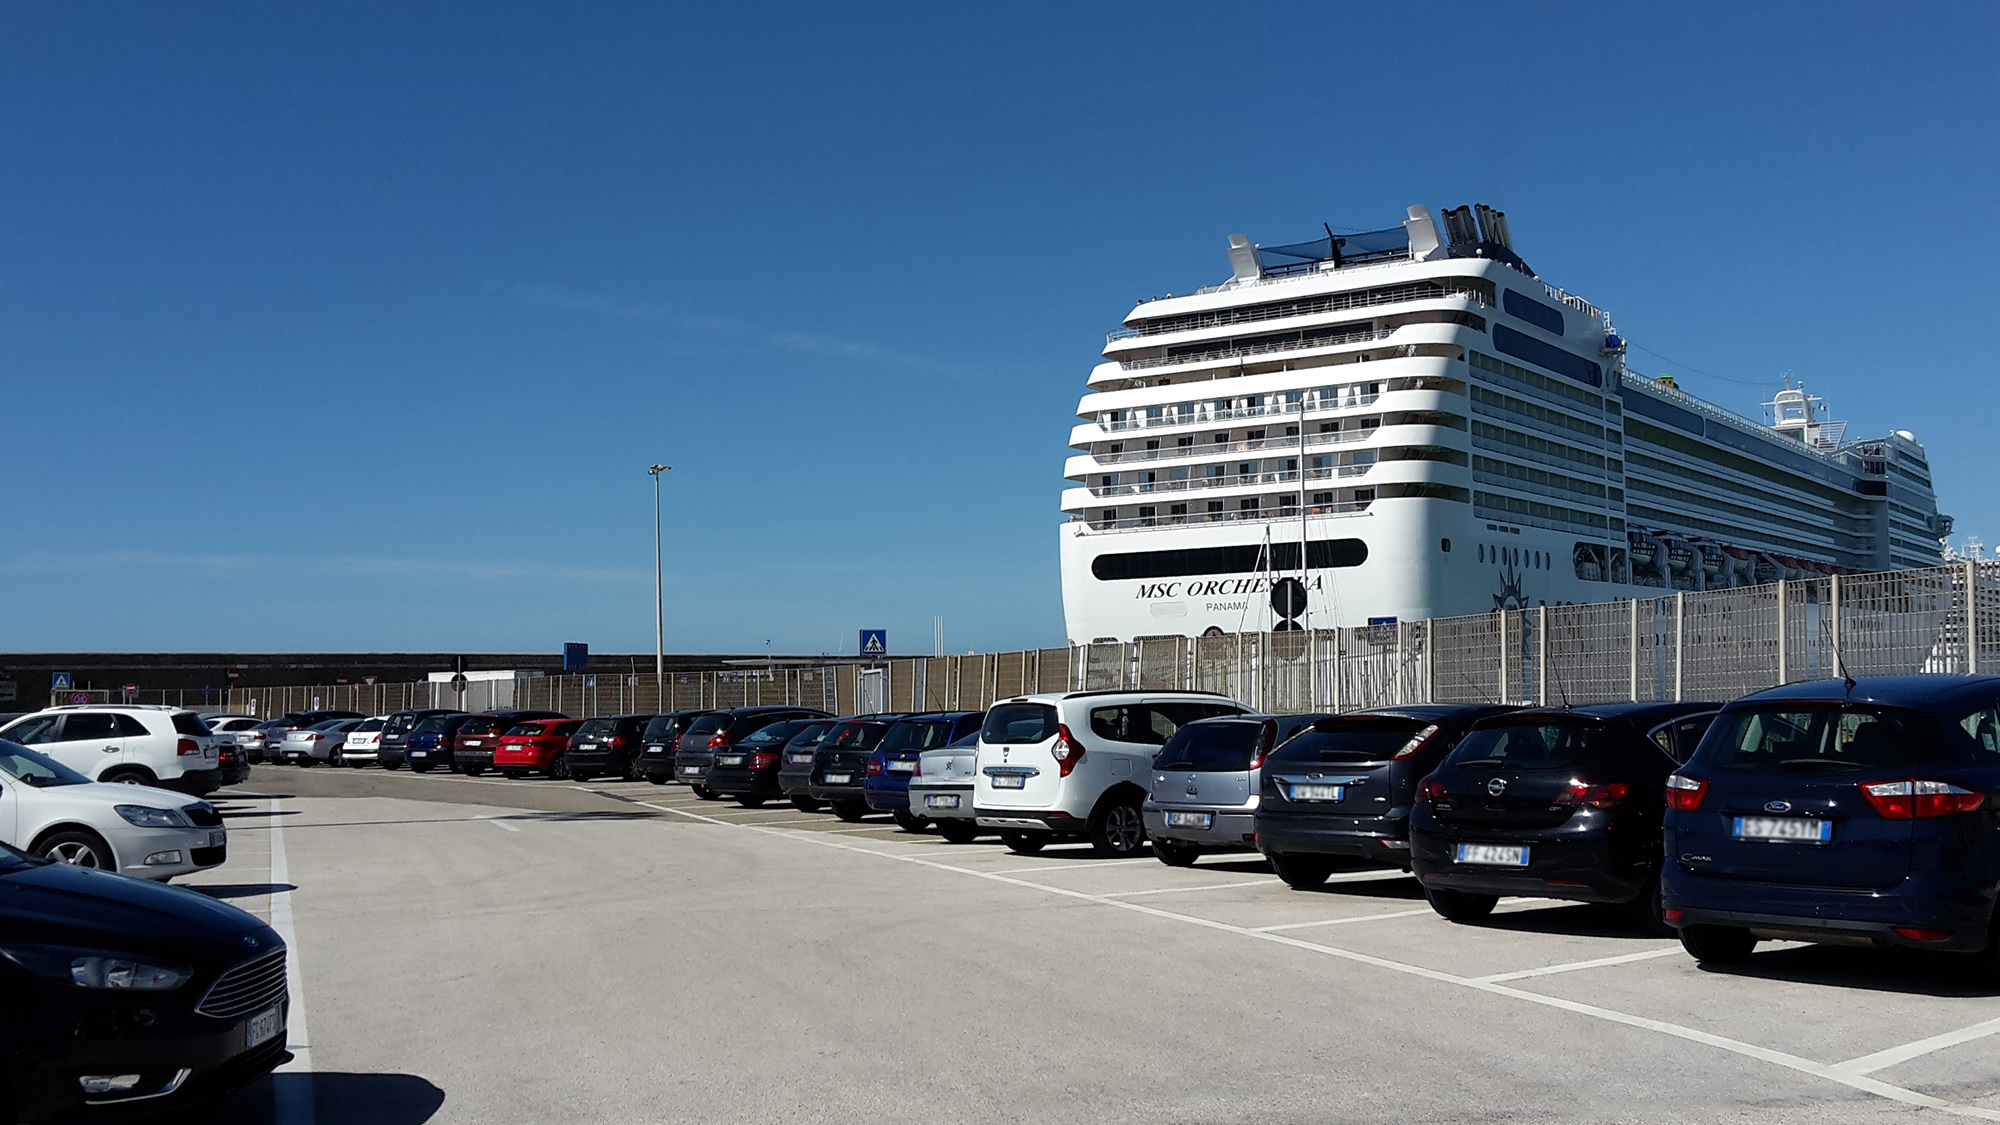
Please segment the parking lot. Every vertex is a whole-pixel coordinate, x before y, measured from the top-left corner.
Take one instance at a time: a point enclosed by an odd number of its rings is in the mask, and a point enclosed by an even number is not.
[[[1482,927],[1440,920],[1401,872],[1345,871],[1314,893],[1286,889],[1255,856],[1209,856],[1191,868],[1095,859],[1087,847],[1051,847],[1035,857],[900,832],[883,816],[857,825],[789,809],[701,801],[684,788],[260,767],[247,785],[216,795],[233,831],[228,865],[185,881],[271,919],[297,951],[290,1066],[231,1101],[233,1121],[346,1122],[1125,1120],[1166,1121],[1870,1121],[1953,1114],[2000,1120],[2000,1001],[1964,983],[1948,958],[1766,944],[1742,971],[1701,970],[1673,940],[1641,937],[1608,909],[1510,900]]]

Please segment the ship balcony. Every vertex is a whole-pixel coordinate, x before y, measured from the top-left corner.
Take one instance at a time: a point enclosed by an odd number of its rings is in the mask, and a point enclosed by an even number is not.
[[[1295,503],[1245,510],[1175,512],[1172,505],[1156,506],[1148,513],[1145,508],[1120,508],[1116,517],[1072,515],[1070,523],[1087,525],[1093,532],[1123,532],[1192,525],[1300,519],[1301,511]],[[1359,515],[1366,512],[1375,501],[1370,489],[1349,489],[1336,492],[1330,499],[1310,501],[1303,514],[1314,517]]]
[[[1169,383],[1230,378],[1265,369],[1283,369],[1286,365],[1317,366],[1397,358],[1400,353],[1454,355],[1469,346],[1490,347],[1483,328],[1451,321],[1426,321],[1371,325],[1337,333],[1312,334],[1304,329],[1290,339],[1242,343],[1219,341],[1217,347],[1171,355],[1149,340],[1147,350],[1158,354],[1135,355],[1095,365],[1086,385],[1096,390],[1123,390]],[[1437,313],[1472,320],[1484,321],[1469,314]]]
[[[1214,319],[1196,325],[1178,326],[1165,331],[1147,331],[1147,326],[1115,329],[1107,334],[1103,357],[1112,360],[1129,360],[1175,348],[1187,348],[1211,339],[1267,335],[1285,332],[1311,332],[1341,325],[1366,323],[1388,328],[1418,320],[1465,322],[1457,318],[1467,315],[1479,321],[1492,312],[1486,295],[1472,289],[1445,293],[1299,312],[1291,305],[1290,315],[1236,318],[1230,309],[1219,310]]]
[[[1291,469],[1162,480],[1123,482],[1107,485],[1102,484],[1066,489],[1063,494],[1063,505],[1066,510],[1081,507],[1090,500],[1179,493],[1237,490],[1266,491],[1272,486],[1289,484],[1296,488],[1300,478],[1299,470]],[[1306,469],[1305,479],[1308,489],[1316,482],[1353,479],[1367,475],[1376,466],[1373,461],[1359,463]]]
[[[1064,476],[1070,479],[1080,479],[1083,475],[1109,466],[1161,462],[1178,462],[1193,458],[1229,458],[1246,453],[1296,454],[1301,444],[1296,436],[1280,436],[1219,443],[1207,443],[1161,447],[1157,441],[1148,441],[1149,448],[1074,454],[1066,460]],[[1380,425],[1380,418],[1368,417],[1334,432],[1306,434],[1306,447],[1308,451],[1331,445],[1345,446],[1370,440]],[[1095,425],[1077,428],[1096,432]]]

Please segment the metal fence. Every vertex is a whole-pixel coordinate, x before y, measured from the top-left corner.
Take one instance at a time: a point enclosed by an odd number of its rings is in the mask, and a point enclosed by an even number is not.
[[[2000,672],[2000,562],[1969,562],[1924,569],[1829,577],[1600,603],[1551,606],[1351,628],[1163,639],[976,655],[894,659],[872,666],[784,667],[670,676],[662,693],[650,675],[555,676],[469,683],[463,696],[438,683],[231,689],[227,709],[269,716],[316,706],[379,713],[412,707],[543,707],[576,716],[765,704],[803,704],[835,713],[982,709],[997,699],[1038,691],[1112,689],[1216,691],[1269,711],[1345,710],[1401,703],[1590,703],[1615,701],[1726,700],[1776,684],[1848,674]]]

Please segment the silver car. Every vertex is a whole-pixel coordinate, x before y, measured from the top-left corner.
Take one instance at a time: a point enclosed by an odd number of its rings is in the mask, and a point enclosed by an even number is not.
[[[973,779],[979,732],[975,730],[947,746],[922,752],[919,756],[919,766],[909,785],[910,812],[933,820],[942,837],[953,844],[969,842],[982,831],[973,818]]]
[[[1170,866],[1189,866],[1205,851],[1239,851],[1255,849],[1255,819],[1260,797],[1260,768],[1263,758],[1302,728],[1327,715],[1245,715],[1204,719],[1182,725],[1154,757],[1151,787],[1141,811],[1156,857]]]
[[[347,735],[366,721],[360,718],[328,720],[300,729],[287,732],[271,757],[308,767],[334,760],[336,753],[344,747]]]

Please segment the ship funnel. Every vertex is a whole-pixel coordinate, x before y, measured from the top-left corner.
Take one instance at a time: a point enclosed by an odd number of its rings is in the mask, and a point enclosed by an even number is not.
[[[1414,205],[1407,208],[1408,220],[1403,224],[1408,235],[1410,259],[1414,261],[1427,261],[1442,249],[1442,241],[1436,224],[1428,207],[1421,205]]]
[[[1264,275],[1261,259],[1257,249],[1245,234],[1232,234],[1230,238],[1229,257],[1235,281],[1242,282],[1257,280]]]
[[[1448,243],[1453,246],[1473,244],[1479,241],[1479,237],[1470,206],[1461,206],[1457,208],[1446,210],[1443,214]]]
[[[1475,209],[1483,235],[1484,241],[1512,249],[1504,212],[1489,207],[1483,204],[1476,204]]]

